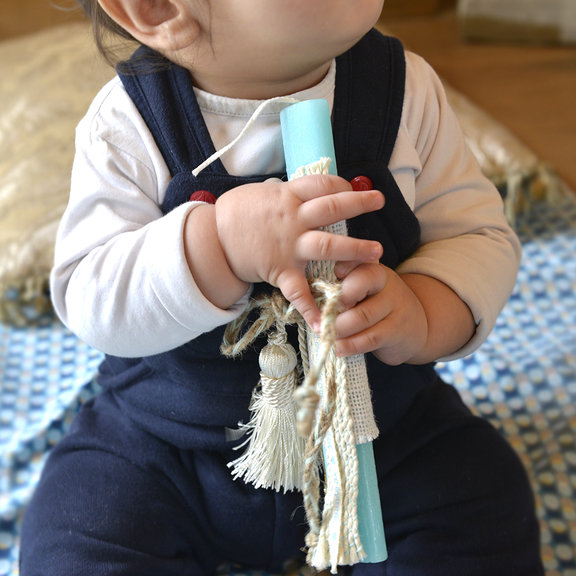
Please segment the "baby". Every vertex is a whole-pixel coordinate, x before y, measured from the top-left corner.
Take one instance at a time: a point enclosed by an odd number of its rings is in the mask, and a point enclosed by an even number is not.
[[[300,492],[276,492],[233,479],[229,466],[244,438],[236,429],[250,419],[250,398],[259,377],[258,354],[265,342],[260,338],[241,358],[225,358],[220,352],[225,326],[242,315],[252,297],[277,287],[315,330],[321,316],[304,271],[309,260],[332,260],[341,285],[341,312],[336,321],[337,351],[342,357],[364,353],[380,435],[373,443],[389,558],[383,563],[360,563],[348,569],[355,575],[458,576],[543,575],[539,554],[539,536],[529,484],[517,456],[490,424],[472,415],[453,388],[439,380],[433,362],[465,356],[485,341],[513,287],[520,257],[519,242],[504,219],[499,193],[482,175],[466,144],[437,77],[425,61],[373,30],[384,0],[79,0],[94,26],[98,44],[106,54],[105,32],[132,38],[141,45],[129,61],[118,64],[118,76],[102,89],[78,127],[69,204],[60,227],[51,284],[54,306],[63,322],[81,338],[107,355],[97,376],[104,391],[82,409],[66,438],[53,450],[22,526],[21,576],[158,576],[211,575],[226,561],[275,572],[302,554],[306,529]],[[339,177],[318,175],[286,181],[279,117],[283,103],[272,102],[236,146],[196,176],[191,171],[238,135],[261,102],[279,96],[327,99],[332,116]],[[347,219],[350,236],[334,235],[320,228]]]

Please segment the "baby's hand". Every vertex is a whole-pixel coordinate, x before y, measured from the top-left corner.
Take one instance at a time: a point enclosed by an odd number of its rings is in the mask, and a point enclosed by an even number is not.
[[[216,221],[218,237],[229,266],[235,276],[245,282],[267,282],[279,288],[312,327],[318,326],[320,314],[309,288],[305,273],[306,263],[311,260],[330,260],[348,262],[377,262],[383,252],[380,243],[327,233],[318,229],[383,207],[384,197],[379,191],[352,191],[349,183],[337,176],[308,176],[287,182],[275,180],[238,187],[221,196],[216,203]]]
[[[425,345],[428,334],[428,325],[426,313],[418,297],[396,272],[378,263],[367,263],[358,265],[350,271],[350,266],[345,263],[339,263],[335,271],[339,277],[343,277],[341,302],[343,311],[336,320],[337,348],[339,354],[345,356],[372,352],[382,361],[391,365],[397,365],[408,361],[417,355]]]

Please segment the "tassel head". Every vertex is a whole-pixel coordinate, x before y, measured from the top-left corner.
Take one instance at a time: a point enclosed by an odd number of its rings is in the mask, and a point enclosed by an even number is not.
[[[297,354],[293,347],[288,342],[278,341],[280,342],[271,341],[261,351],[259,356],[260,374],[272,379],[283,379],[296,370],[297,362]]]

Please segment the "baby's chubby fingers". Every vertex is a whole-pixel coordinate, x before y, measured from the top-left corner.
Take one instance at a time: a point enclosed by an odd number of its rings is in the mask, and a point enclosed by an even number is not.
[[[376,190],[360,191],[353,191],[350,183],[340,177],[328,175],[311,175],[288,182],[291,192],[297,196],[302,202],[299,211],[299,219],[310,229],[324,227],[366,213],[381,209],[384,205],[384,197],[382,193]]]
[[[315,331],[319,330],[321,319],[321,313],[310,289],[309,284],[304,273],[295,269],[283,271],[278,277],[276,285],[281,291],[284,296],[294,307],[301,315],[310,327]]]
[[[384,266],[377,262],[362,263],[357,266],[347,275],[341,279],[341,288],[340,303],[342,312],[347,311],[351,309],[368,298],[381,292],[386,286],[388,278],[388,269]],[[340,262],[336,268],[340,267]]]
[[[302,261],[347,261],[373,263],[378,262],[383,253],[382,245],[376,241],[365,240],[320,230],[311,230],[301,235],[296,244],[296,251],[298,259]]]

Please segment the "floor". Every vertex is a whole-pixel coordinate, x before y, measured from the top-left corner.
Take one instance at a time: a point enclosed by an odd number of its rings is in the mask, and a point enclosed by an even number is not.
[[[460,37],[455,10],[446,10],[440,13],[426,16],[389,18],[381,22],[409,48],[426,58],[444,79],[505,125],[544,161],[551,165],[572,189],[576,191],[576,46],[541,46],[512,44],[466,43]]]
[[[0,40],[11,38],[28,33],[32,33],[47,27],[64,23],[82,18],[81,10],[77,6],[75,0],[2,0],[0,11]]]

